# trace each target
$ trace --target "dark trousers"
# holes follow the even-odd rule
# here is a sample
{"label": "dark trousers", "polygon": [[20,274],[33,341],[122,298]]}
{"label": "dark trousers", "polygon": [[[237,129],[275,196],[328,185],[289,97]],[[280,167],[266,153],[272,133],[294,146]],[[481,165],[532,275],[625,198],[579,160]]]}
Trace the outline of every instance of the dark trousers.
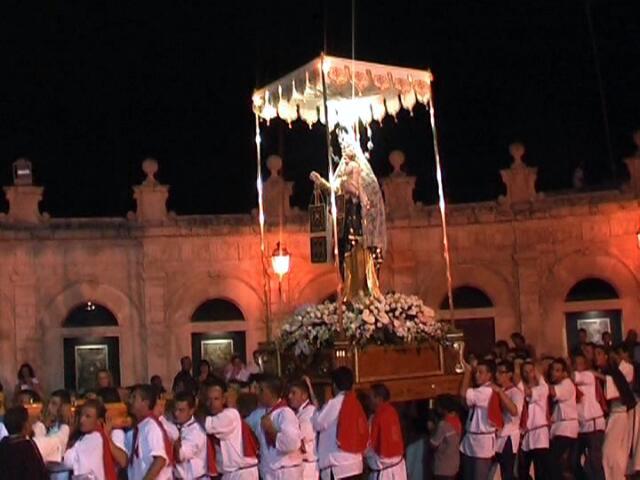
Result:
{"label": "dark trousers", "polygon": [[[360,480],[362,479],[362,475],[357,475],[349,477],[344,477],[341,479],[339,480]],[[334,480],[335,480],[335,477],[332,471],[331,475],[331,479]]]}
{"label": "dark trousers", "polygon": [[463,480],[486,480],[489,478],[489,474],[493,460],[492,458],[482,458],[472,457],[462,454],[462,462]]}
{"label": "dark trousers", "polygon": [[[578,437],[577,452],[575,460],[575,464],[576,478],[587,480],[604,480],[605,478],[602,462],[603,458],[602,453],[602,449],[604,441],[604,431],[597,431],[586,433],[580,433]],[[581,461],[582,454],[585,458],[584,468]]]}
{"label": "dark trousers", "polygon": [[501,475],[502,480],[514,480],[514,466],[516,455],[513,449],[511,438],[508,438],[503,449],[502,453],[496,453],[496,459],[499,463]]}
{"label": "dark trousers", "polygon": [[550,446],[551,464],[553,467],[550,472],[551,479],[560,480],[570,478],[575,478],[573,468],[575,464],[575,456],[577,444],[577,439],[563,436],[555,436],[551,439]]}
{"label": "dark trousers", "polygon": [[545,448],[540,449],[534,449],[527,451],[522,450],[518,466],[518,480],[527,480],[530,478],[529,473],[532,462],[534,467],[535,477],[537,479],[547,480],[549,473],[549,460],[550,456],[549,449]]}

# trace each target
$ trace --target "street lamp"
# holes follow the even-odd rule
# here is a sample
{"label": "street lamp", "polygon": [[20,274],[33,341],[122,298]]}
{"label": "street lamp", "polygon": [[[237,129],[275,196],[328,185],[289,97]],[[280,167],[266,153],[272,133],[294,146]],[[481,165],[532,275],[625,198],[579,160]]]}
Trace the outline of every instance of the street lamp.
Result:
{"label": "street lamp", "polygon": [[283,247],[280,242],[277,242],[276,247],[273,252],[271,258],[272,267],[274,272],[278,277],[280,282],[281,282],[284,276],[289,273],[290,267],[290,261],[291,257],[286,247]]}

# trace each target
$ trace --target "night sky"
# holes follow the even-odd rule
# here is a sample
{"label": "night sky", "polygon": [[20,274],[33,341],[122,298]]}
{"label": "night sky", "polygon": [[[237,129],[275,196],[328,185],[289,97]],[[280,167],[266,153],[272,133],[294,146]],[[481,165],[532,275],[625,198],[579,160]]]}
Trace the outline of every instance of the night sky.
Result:
{"label": "night sky", "polygon": [[[140,163],[147,155],[159,159],[159,180],[171,186],[169,208],[180,214],[248,212],[255,204],[255,162],[251,97],[253,89],[275,79],[318,55],[326,41],[329,54],[351,57],[351,1],[345,0],[238,2],[184,1],[166,2],[4,2],[0,24],[0,184],[11,183],[11,163],[21,155],[33,160],[36,182],[46,188],[42,208],[55,216],[123,216],[134,207],[131,187],[143,180]],[[545,191],[570,188],[573,168],[583,163],[589,184],[595,188],[616,183],[609,160],[584,0],[393,0],[356,0],[355,47],[357,59],[433,70],[436,82],[434,88],[447,199],[453,202],[495,199],[502,191],[498,170],[509,165],[508,144],[519,139],[527,145],[526,163],[539,167],[539,187]],[[603,81],[618,181],[627,174],[620,160],[632,152],[631,130],[640,127],[640,0],[591,0],[591,10]],[[413,117],[403,114],[374,127],[373,167],[379,175],[388,173],[387,154],[398,147],[407,153],[406,172],[418,177],[416,200],[433,203],[436,193],[430,132],[425,108],[418,108]],[[324,168],[323,127],[297,123],[290,129],[275,120],[265,131],[264,154],[281,153],[285,160],[284,177],[297,181],[294,204],[307,205],[312,187],[306,179],[310,170]]]}

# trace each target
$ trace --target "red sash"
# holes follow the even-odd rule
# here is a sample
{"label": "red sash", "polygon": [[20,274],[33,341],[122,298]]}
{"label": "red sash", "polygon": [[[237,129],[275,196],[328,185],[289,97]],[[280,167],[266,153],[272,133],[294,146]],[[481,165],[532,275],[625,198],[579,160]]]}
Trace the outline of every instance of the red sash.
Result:
{"label": "red sash", "polygon": [[371,446],[378,456],[382,458],[392,458],[404,455],[404,446],[400,421],[396,410],[390,403],[383,403],[375,414],[372,419],[371,438]]}
{"label": "red sash", "polygon": [[492,392],[491,396],[489,400],[487,413],[489,422],[498,430],[502,429],[504,425],[504,418],[502,413],[502,409],[499,396],[496,392]]}
{"label": "red sash", "polygon": [[[270,415],[279,409],[284,408],[288,406],[286,402],[281,398],[271,409],[269,409],[265,415]],[[267,445],[272,448],[275,448],[276,442],[276,435],[270,433],[264,432],[265,437]]]}
{"label": "red sash", "polygon": [[520,418],[520,429],[522,432],[526,431],[527,427],[529,411],[529,401],[528,401],[526,396],[525,396],[523,404],[522,412]]}
{"label": "red sash", "polygon": [[354,392],[345,392],[343,401],[338,418],[337,431],[337,443],[340,449],[348,453],[361,454],[366,450],[369,437],[369,431],[367,418],[361,405]]}
{"label": "red sash", "polygon": [[96,430],[100,435],[102,439],[103,449],[102,453],[104,474],[106,480],[117,480],[117,471],[115,461],[112,454],[110,446],[110,441],[104,430],[102,426],[99,426],[97,430]]}
{"label": "red sash", "polygon": [[449,414],[445,416],[444,421],[448,423],[456,432],[459,436],[462,434],[462,425],[460,419],[457,414]]}
{"label": "red sash", "polygon": [[211,434],[207,434],[207,472],[210,476],[214,477],[218,475],[217,464],[217,456],[215,447],[220,444],[219,439],[215,435]]}
{"label": "red sash", "polygon": [[[253,458],[257,459],[259,450],[258,445],[258,441],[255,435],[247,423],[241,418],[241,431],[243,455],[246,458]],[[221,445],[219,440],[214,434],[207,434],[207,465],[208,469],[207,473],[212,476],[217,476],[219,472],[217,470],[217,459],[216,446]]]}
{"label": "red sash", "polygon": [[602,384],[601,380],[595,377],[595,391],[596,399],[601,408],[604,416],[608,410],[608,405],[605,393]]}
{"label": "red sash", "polygon": [[[143,421],[148,418],[152,419],[155,423],[160,429],[162,434],[165,448],[165,452],[168,460],[167,463],[170,467],[171,466],[175,465],[175,461],[173,452],[172,443],[164,427],[158,417],[157,417],[152,414],[150,414],[141,421]],[[133,439],[134,457],[139,457],[140,451],[139,453],[138,435],[139,429],[138,424],[134,429],[133,435]]]}

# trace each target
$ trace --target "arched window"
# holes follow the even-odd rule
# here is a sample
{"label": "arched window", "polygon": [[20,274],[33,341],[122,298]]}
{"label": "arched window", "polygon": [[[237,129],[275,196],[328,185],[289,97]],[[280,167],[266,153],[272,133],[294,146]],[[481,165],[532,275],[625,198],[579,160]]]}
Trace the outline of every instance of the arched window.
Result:
{"label": "arched window", "polygon": [[191,319],[192,322],[204,322],[227,321],[244,321],[244,316],[239,308],[231,302],[221,299],[212,299],[204,302],[194,312]]}
{"label": "arched window", "polygon": [[[452,293],[456,327],[464,332],[467,342],[465,351],[477,357],[481,357],[490,352],[495,342],[495,322],[493,308],[493,303],[487,294],[482,290],[472,286],[465,285],[455,288]],[[440,309],[444,318],[448,318],[449,306],[449,300],[446,294],[440,304]]]}
{"label": "arched window", "polygon": [[608,332],[611,338],[611,342],[616,343],[622,341],[622,311],[618,293],[615,287],[605,280],[595,277],[589,277],[578,281],[570,288],[565,298],[565,313],[566,345],[569,352],[582,350],[585,341],[599,343],[603,342],[603,333]]}
{"label": "arched window", "polygon": [[598,278],[586,278],[576,283],[568,292],[565,299],[566,302],[586,301],[601,300],[609,300],[619,298],[617,291],[610,283]]}
{"label": "arched window", "polygon": [[108,326],[118,326],[118,321],[112,312],[104,306],[91,301],[87,301],[71,310],[64,321],[63,326],[67,328],[97,327]]}

